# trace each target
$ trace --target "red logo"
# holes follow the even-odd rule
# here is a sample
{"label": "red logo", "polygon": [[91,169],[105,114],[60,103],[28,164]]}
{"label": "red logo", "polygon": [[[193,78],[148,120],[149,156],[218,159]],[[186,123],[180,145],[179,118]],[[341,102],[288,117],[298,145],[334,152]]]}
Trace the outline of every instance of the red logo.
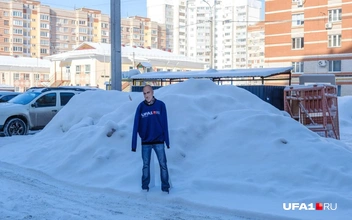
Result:
{"label": "red logo", "polygon": [[316,210],[323,210],[323,203],[316,203]]}

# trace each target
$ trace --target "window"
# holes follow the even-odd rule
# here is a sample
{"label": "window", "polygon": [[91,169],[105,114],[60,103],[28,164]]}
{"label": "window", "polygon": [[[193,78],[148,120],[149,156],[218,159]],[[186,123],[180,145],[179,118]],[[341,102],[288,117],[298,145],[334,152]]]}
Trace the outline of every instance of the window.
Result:
{"label": "window", "polygon": [[66,66],[66,73],[69,74],[70,72],[70,66]]}
{"label": "window", "polygon": [[328,38],[328,47],[340,47],[341,45],[341,35],[329,35]]}
{"label": "window", "polygon": [[4,95],[6,96],[3,96],[0,98],[0,102],[6,102],[15,97],[17,95]]}
{"label": "window", "polygon": [[341,21],[342,19],[342,9],[332,9],[334,10],[329,10],[328,13],[328,21],[330,22]]}
{"label": "window", "polygon": [[41,37],[49,37],[49,32],[45,32],[41,31],[40,34]]}
{"label": "window", "polygon": [[87,33],[87,29],[85,28],[79,28],[79,32],[82,33]]}
{"label": "window", "polygon": [[13,11],[13,16],[16,17],[21,17],[22,18],[23,17],[23,13],[20,11]]}
{"label": "window", "polygon": [[341,70],[341,60],[330,60],[329,63],[329,72],[340,72]]}
{"label": "window", "polygon": [[21,47],[13,46],[13,52],[22,52],[23,50],[22,49],[24,48]]}
{"label": "window", "polygon": [[62,106],[66,105],[69,101],[75,94],[74,93],[62,92],[64,93],[60,93],[60,100],[61,106]]}
{"label": "window", "polygon": [[80,74],[81,68],[81,66],[80,65],[76,65],[76,74]]}
{"label": "window", "polygon": [[38,74],[34,74],[34,79],[35,81],[39,81],[40,75]]}
{"label": "window", "polygon": [[85,72],[86,74],[90,74],[90,65],[85,65]]}
{"label": "window", "polygon": [[23,26],[23,21],[19,20],[13,20],[13,25],[19,26]]}
{"label": "window", "polygon": [[19,73],[14,73],[14,80],[19,80]]}
{"label": "window", "polygon": [[45,29],[49,29],[49,25],[45,23],[41,23],[40,26],[41,28]]}
{"label": "window", "polygon": [[40,45],[47,45],[48,47],[49,43],[49,40],[40,40]]}
{"label": "window", "polygon": [[292,49],[300,49],[304,48],[304,38],[302,37],[300,38],[292,38]]}
{"label": "window", "polygon": [[47,15],[40,15],[40,19],[43,20],[49,20],[49,16]]}
{"label": "window", "polygon": [[292,17],[292,26],[300,26],[304,24],[304,14],[302,13],[300,14],[293,14]]}
{"label": "window", "polygon": [[30,74],[24,74],[24,80],[29,80],[30,78]]}
{"label": "window", "polygon": [[13,29],[13,33],[16,34],[21,34],[22,35],[23,34],[23,30],[21,29]]}
{"label": "window", "polygon": [[48,50],[44,48],[41,48],[40,51],[41,54],[48,54]]}
{"label": "window", "polygon": [[13,41],[15,43],[23,43],[23,39],[21,38],[14,38]]}
{"label": "window", "polygon": [[56,93],[51,93],[44,95],[38,99],[35,103],[37,107],[55,107],[56,105]]}

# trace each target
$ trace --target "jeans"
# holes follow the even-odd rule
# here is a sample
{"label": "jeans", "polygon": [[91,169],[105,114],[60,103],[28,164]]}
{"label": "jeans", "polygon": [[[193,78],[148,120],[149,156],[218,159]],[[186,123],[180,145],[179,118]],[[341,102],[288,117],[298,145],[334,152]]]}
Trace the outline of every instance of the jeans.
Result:
{"label": "jeans", "polygon": [[150,177],[150,164],[152,149],[154,150],[158,159],[160,168],[161,186],[162,191],[168,191],[170,187],[168,180],[169,180],[168,170],[167,165],[167,161],[166,157],[164,144],[153,144],[149,145],[142,145],[142,157],[143,161],[142,178],[142,189],[149,189]]}

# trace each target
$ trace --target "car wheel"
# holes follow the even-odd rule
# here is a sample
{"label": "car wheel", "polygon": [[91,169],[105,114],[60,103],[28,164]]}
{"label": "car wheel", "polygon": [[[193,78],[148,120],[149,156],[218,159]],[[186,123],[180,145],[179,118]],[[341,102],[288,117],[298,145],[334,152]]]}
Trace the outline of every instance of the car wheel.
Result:
{"label": "car wheel", "polygon": [[27,133],[27,126],[25,122],[22,119],[18,118],[13,118],[9,120],[8,120],[5,125],[4,128],[4,132],[6,136],[21,135],[26,135]]}

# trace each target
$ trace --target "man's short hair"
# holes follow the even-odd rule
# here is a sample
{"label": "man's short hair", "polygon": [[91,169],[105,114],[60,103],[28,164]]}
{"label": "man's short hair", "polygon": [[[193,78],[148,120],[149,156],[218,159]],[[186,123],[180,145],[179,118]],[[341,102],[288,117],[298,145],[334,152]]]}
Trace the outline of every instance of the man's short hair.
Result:
{"label": "man's short hair", "polygon": [[149,87],[153,92],[153,89],[151,85],[145,85],[143,88],[144,91],[144,88]]}

